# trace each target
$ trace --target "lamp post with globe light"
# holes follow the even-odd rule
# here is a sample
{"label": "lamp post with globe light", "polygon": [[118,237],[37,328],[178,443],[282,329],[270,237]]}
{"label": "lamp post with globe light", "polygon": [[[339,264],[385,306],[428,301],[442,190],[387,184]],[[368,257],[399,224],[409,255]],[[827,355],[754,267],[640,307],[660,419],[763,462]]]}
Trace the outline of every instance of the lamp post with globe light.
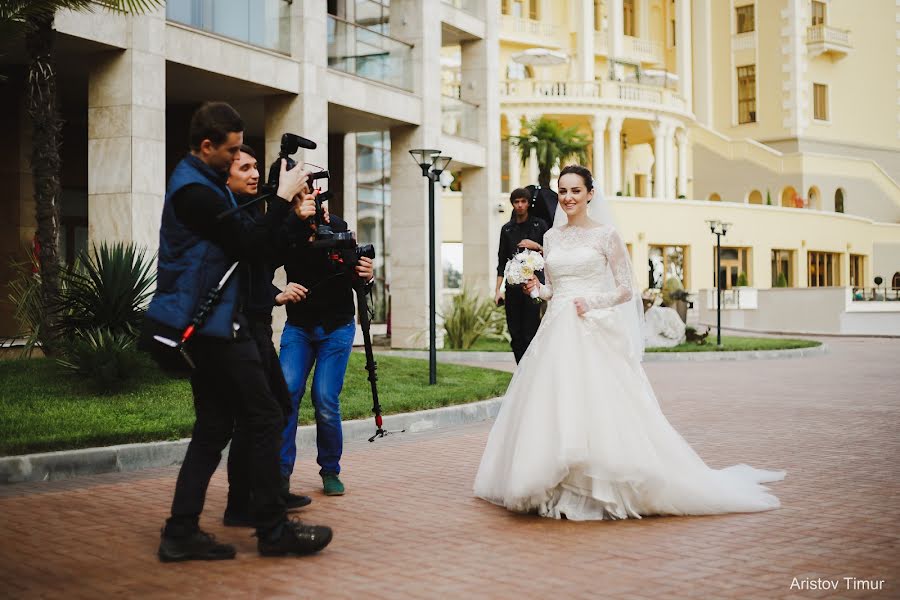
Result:
{"label": "lamp post with globe light", "polygon": [[435,183],[439,182],[442,174],[452,159],[447,156],[441,156],[441,151],[432,149],[413,149],[408,151],[422,170],[422,175],[428,179],[429,183],[428,227],[429,231],[429,371],[429,385],[436,385],[436,283],[435,260]]}
{"label": "lamp post with globe light", "polygon": [[717,315],[717,346],[722,347],[721,330],[722,279],[720,266],[721,248],[721,237],[725,236],[730,225],[732,224],[716,220],[707,220],[710,230],[717,237],[716,256],[716,275],[717,299],[716,305]]}

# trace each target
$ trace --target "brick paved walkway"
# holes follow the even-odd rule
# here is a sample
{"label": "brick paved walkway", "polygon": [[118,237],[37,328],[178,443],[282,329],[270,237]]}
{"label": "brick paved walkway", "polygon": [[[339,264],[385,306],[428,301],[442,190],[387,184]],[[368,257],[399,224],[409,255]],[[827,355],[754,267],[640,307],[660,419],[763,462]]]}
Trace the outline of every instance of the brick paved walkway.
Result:
{"label": "brick paved walkway", "polygon": [[[900,380],[896,369],[900,340],[827,340],[833,351],[827,356],[798,360],[646,365],[667,415],[710,465],[722,467],[742,460],[756,466],[788,469],[788,479],[772,486],[784,505],[781,510],[759,514],[578,523],[514,515],[471,497],[470,488],[490,423],[395,437],[347,447],[344,465],[348,496],[327,499],[315,488],[313,505],[301,512],[308,520],[333,525],[335,541],[321,555],[306,558],[258,559],[249,530],[225,529],[220,523],[226,489],[221,469],[213,480],[202,525],[239,549],[237,561],[161,565],[155,556],[159,530],[171,499],[175,468],[0,488],[0,579],[5,597],[191,597],[544,598],[743,598],[900,598],[900,437],[897,433],[900,408]],[[314,463],[305,455],[294,481],[297,489],[312,491],[318,480]],[[799,581],[839,579],[839,591],[790,591],[794,577]],[[847,590],[844,577],[886,580],[881,591]]]}

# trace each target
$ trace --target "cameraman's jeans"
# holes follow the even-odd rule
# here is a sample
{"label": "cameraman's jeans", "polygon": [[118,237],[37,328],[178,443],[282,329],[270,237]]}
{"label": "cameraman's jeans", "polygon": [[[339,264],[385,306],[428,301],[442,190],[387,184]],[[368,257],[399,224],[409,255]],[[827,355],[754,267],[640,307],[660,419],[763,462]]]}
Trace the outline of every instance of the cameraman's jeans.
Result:
{"label": "cameraman's jeans", "polygon": [[281,475],[288,478],[292,473],[296,457],[296,433],[299,403],[306,388],[306,383],[315,362],[311,393],[315,414],[317,438],[317,461],[320,467],[320,474],[339,474],[343,440],[339,397],[341,392],[356,330],[353,320],[327,333],[322,326],[307,328],[286,324],[281,339],[280,361],[291,399],[292,407],[282,439],[281,454]]}

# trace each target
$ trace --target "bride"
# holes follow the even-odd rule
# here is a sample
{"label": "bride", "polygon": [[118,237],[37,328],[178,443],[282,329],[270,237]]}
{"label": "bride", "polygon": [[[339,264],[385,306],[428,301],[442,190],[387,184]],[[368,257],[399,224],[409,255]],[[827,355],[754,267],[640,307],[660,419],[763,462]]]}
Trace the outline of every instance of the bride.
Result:
{"label": "bride", "polygon": [[517,512],[537,512],[540,516],[578,520],[638,518],[645,515],[696,515],[770,510],[779,507],[779,501],[761,483],[783,479],[783,471],[762,471],[741,464],[721,470],[710,469],[664,417],[640,362],[643,351],[640,323],[643,311],[634,288],[632,270],[625,247],[600,196],[590,211],[600,222],[590,219],[587,206],[595,195],[590,171],[580,166],[567,166],[559,176],[559,205],[556,222],[544,237],[546,286],[532,278],[525,290],[537,287],[541,298],[549,301],[547,312],[536,335],[513,376],[484,452],[474,485],[474,495]]}

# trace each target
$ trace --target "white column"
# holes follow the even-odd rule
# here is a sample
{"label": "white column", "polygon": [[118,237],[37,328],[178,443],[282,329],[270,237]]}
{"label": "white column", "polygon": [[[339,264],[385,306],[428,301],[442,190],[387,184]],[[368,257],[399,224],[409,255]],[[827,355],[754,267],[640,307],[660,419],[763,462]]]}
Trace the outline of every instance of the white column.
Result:
{"label": "white column", "polygon": [[665,179],[665,152],[664,145],[665,125],[659,122],[651,123],[652,132],[654,136],[654,164],[653,197],[659,199],[663,199],[665,187],[664,183]]}
{"label": "white column", "polygon": [[678,174],[676,192],[676,197],[682,195],[687,195],[687,169],[688,155],[687,132],[685,128],[679,128],[676,132],[675,141],[676,139],[678,158]]}
{"label": "white column", "polygon": [[675,10],[676,14],[676,69],[679,80],[679,92],[686,102],[687,111],[691,111],[692,99],[692,52],[691,48],[692,44],[691,9],[690,0],[676,0]]}
{"label": "white column", "polygon": [[[522,170],[522,162],[519,148],[510,140],[508,140],[506,150],[508,153],[510,191],[521,186]],[[508,132],[510,136],[519,136],[521,132],[521,115],[507,113]]]}
{"label": "white column", "polygon": [[576,4],[576,21],[578,44],[577,80],[584,81],[594,81],[595,50],[594,45],[594,0],[583,0]]}
{"label": "white column", "polygon": [[[624,30],[624,15],[623,0],[609,0],[607,11],[608,11],[609,24],[608,33],[609,37],[608,44],[609,56],[611,59],[616,58],[623,58]],[[622,75],[622,68],[618,65],[614,70],[617,79]]]}
{"label": "white column", "polygon": [[[390,246],[391,342],[394,347],[427,347],[429,323],[429,279],[428,182],[409,154],[410,148],[440,148],[441,132],[440,71],[441,23],[432,16],[440,13],[441,0],[392,0],[390,21],[391,35],[414,44],[410,61],[414,72],[415,90],[422,98],[421,126],[397,126],[391,129],[391,181]],[[440,228],[435,234],[436,294],[438,300],[441,296]],[[435,190],[436,223],[440,214],[440,187]]]}
{"label": "white column", "polygon": [[615,116],[610,118],[609,127],[610,163],[610,171],[609,175],[611,188],[611,194],[615,195],[620,191],[623,195],[625,191],[622,186],[622,168],[621,145],[621,133],[623,117]]}
{"label": "white column", "polygon": [[528,173],[528,184],[537,184],[539,175],[539,169],[537,156],[536,151],[532,149],[529,156],[527,165]]}
{"label": "white column", "polygon": [[676,172],[674,138],[675,127],[674,124],[669,124],[666,131],[665,136],[665,198],[672,199],[675,197],[675,178]]}
{"label": "white column", "polygon": [[609,119],[608,115],[594,115],[591,120],[593,133],[593,174],[596,186],[602,190],[605,186],[606,177],[604,172],[605,170],[605,136],[606,126]]}
{"label": "white column", "polygon": [[[129,17],[129,37],[133,46],[124,51],[100,54],[89,70],[88,85],[88,137],[87,146],[89,243],[114,241],[133,242],[153,252],[158,246],[158,234],[166,183],[165,158],[165,115],[166,111],[165,68],[165,10],[160,8],[148,15]],[[182,151],[187,152],[186,141]]]}
{"label": "white column", "polygon": [[357,161],[357,138],[355,133],[349,133],[343,136],[343,154],[344,158],[343,171],[343,213],[342,217],[347,222],[349,230],[358,231],[358,199],[357,186],[358,182]]}
{"label": "white column", "polygon": [[[693,55],[693,71],[692,75],[696,75],[696,95],[688,105],[689,110],[692,104],[698,122],[707,127],[712,127],[713,119],[712,46],[712,31],[711,0],[693,0],[693,17],[695,26],[691,30],[693,52],[686,52],[689,57]],[[691,90],[688,86],[687,93],[691,95]]]}
{"label": "white column", "polygon": [[[492,242],[493,235],[500,235],[492,231],[492,212],[500,193],[500,146],[499,89],[497,83],[499,76],[499,58],[497,50],[499,43],[499,19],[485,20],[485,36],[482,40],[461,42],[462,99],[476,104],[477,129],[486,151],[484,167],[464,170],[462,175],[463,205],[463,277],[477,292],[488,294],[493,292],[496,275],[496,253],[490,250],[497,247]],[[499,0],[484,0],[482,4],[487,15],[500,14]]]}

